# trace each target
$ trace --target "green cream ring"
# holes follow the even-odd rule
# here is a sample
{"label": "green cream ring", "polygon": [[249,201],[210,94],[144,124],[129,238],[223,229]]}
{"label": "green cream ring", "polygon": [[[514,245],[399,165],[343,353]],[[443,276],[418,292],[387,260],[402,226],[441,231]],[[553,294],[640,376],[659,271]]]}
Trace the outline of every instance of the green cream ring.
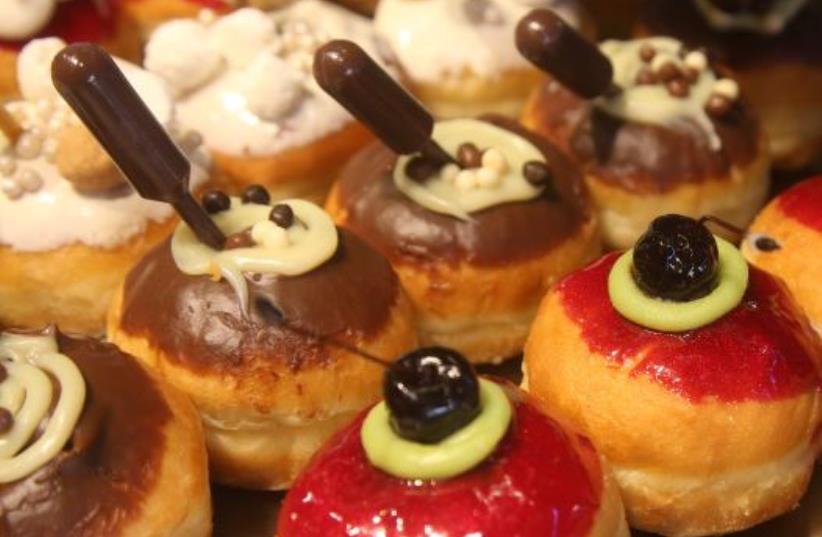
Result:
{"label": "green cream ring", "polygon": [[706,296],[686,302],[676,302],[648,296],[637,285],[632,274],[633,250],[629,250],[620,257],[611,270],[608,280],[608,291],[613,307],[625,318],[644,327],[665,332],[682,332],[696,329],[711,323],[720,318],[733,309],[740,303],[747,288],[749,272],[748,265],[738,249],[723,239],[716,237],[718,249],[718,271],[716,287]]}
{"label": "green cream ring", "polygon": [[475,467],[487,458],[495,449],[508,430],[512,417],[511,405],[503,389],[495,383],[480,378],[480,414],[466,426],[436,444],[423,444],[407,440],[396,434],[390,424],[388,408],[384,401],[374,407],[364,421],[361,432],[361,440],[368,459],[376,467],[395,477],[412,480],[443,480],[459,475]]}

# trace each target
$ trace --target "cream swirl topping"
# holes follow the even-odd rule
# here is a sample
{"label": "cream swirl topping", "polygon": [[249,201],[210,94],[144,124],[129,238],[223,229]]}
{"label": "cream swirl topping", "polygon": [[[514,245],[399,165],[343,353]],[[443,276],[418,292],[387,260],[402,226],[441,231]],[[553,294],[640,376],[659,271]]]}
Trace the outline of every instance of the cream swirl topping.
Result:
{"label": "cream swirl topping", "polygon": [[400,191],[420,205],[432,211],[453,216],[463,220],[470,220],[470,214],[502,203],[532,199],[540,195],[543,189],[528,182],[523,175],[523,168],[527,162],[545,162],[545,157],[531,142],[511,132],[486,122],[471,119],[439,121],[434,128],[433,137],[449,154],[456,155],[460,146],[468,141],[483,151],[480,167],[459,170],[455,164],[448,164],[437,173],[423,181],[412,179],[407,172],[409,164],[414,156],[400,156],[393,172],[394,183]]}
{"label": "cream swirl topping", "polygon": [[287,227],[281,227],[270,220],[272,206],[241,202],[239,198],[232,198],[230,208],[212,216],[215,223],[228,236],[250,232],[251,246],[218,250],[213,249],[198,240],[189,226],[181,222],[172,237],[171,248],[174,261],[182,272],[192,275],[210,275],[216,279],[223,278],[233,287],[239,298],[243,311],[247,311],[248,295],[246,273],[257,273],[281,276],[294,276],[308,272],[324,263],[334,255],[338,246],[338,233],[336,227],[328,214],[315,204],[299,199],[282,200],[276,204],[288,206],[293,214],[293,219]]}
{"label": "cream swirl topping", "polygon": [[[49,330],[39,335],[26,335],[7,332],[0,334],[0,361],[7,375],[0,385],[0,407],[8,412],[11,422],[9,428],[0,434],[0,483],[7,483],[21,479],[33,473],[51,460],[61,451],[72,434],[81,414],[85,402],[86,386],[80,371],[70,358],[59,352],[54,330]],[[40,437],[36,437],[38,428],[44,422],[45,426]],[[55,391],[53,381],[60,387]]]}
{"label": "cream swirl topping", "polygon": [[9,40],[20,40],[35,35],[47,25],[54,14],[58,0],[3,0],[0,4],[0,39]]}
{"label": "cream swirl topping", "polygon": [[799,12],[806,5],[808,0],[773,0],[768,8],[759,13],[748,10],[741,10],[734,12],[730,12],[723,9],[713,0],[694,0],[697,7],[711,26],[720,31],[727,31],[740,30],[772,35],[780,33],[785,27]]}

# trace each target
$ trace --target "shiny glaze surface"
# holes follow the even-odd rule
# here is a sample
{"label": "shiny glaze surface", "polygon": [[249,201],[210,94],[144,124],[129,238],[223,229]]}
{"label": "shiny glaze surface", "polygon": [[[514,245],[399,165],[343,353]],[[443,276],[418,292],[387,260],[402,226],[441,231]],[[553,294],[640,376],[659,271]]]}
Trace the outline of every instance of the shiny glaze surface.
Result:
{"label": "shiny glaze surface", "polygon": [[366,457],[359,437],[364,415],[326,444],[288,494],[280,513],[278,532],[279,537],[328,537],[338,535],[357,535],[363,537],[390,537],[430,535],[440,537],[465,537],[475,535],[485,537],[582,537],[590,531],[602,500],[603,485],[599,457],[586,439],[566,432],[516,392],[508,391],[515,406],[513,426],[491,457],[474,470],[450,480],[439,482],[416,482],[397,479],[371,466]]}
{"label": "shiny glaze surface", "polygon": [[782,194],[778,199],[777,204],[785,215],[817,231],[822,232],[822,176],[818,176],[799,183]]}
{"label": "shiny glaze surface", "polygon": [[397,159],[397,155],[377,141],[356,155],[346,167],[338,184],[338,201],[346,216],[345,224],[390,258],[434,264],[465,261],[478,265],[499,265],[543,255],[572,235],[583,225],[590,212],[589,202],[578,171],[558,150],[544,140],[526,131],[510,120],[495,117],[483,119],[527,138],[542,151],[553,173],[555,186],[561,198],[557,201],[545,195],[529,201],[502,204],[473,214],[471,221],[464,221],[428,210],[401,193],[394,185],[391,174]]}
{"label": "shiny glaze surface", "polygon": [[121,327],[126,332],[145,337],[172,358],[191,367],[210,368],[219,371],[243,370],[252,356],[285,361],[288,368],[296,369],[309,364],[324,363],[327,351],[317,338],[291,331],[279,326],[268,305],[272,305],[281,312],[290,325],[316,336],[368,337],[375,334],[387,323],[399,292],[398,281],[387,261],[350,232],[341,229],[339,246],[335,256],[319,267],[300,276],[280,277],[247,278],[251,308],[249,316],[241,312],[236,293],[226,281],[214,281],[208,276],[190,276],[181,272],[172,259],[168,239],[160,244],[138,263],[127,276],[124,293]]}
{"label": "shiny glaze surface", "polygon": [[164,448],[163,426],[172,418],[170,409],[155,383],[133,359],[123,354],[112,345],[90,340],[79,340],[61,336],[59,340],[60,351],[68,356],[78,365],[87,385],[86,404],[73,436],[57,458],[27,478],[10,484],[0,485],[0,534],[4,537],[82,537],[90,535],[118,535],[121,527],[139,515],[144,500],[154,485]]}
{"label": "shiny glaze surface", "polygon": [[580,328],[582,338],[592,352],[618,366],[629,368],[631,376],[644,376],[678,395],[694,402],[710,399],[732,402],[782,399],[822,387],[820,365],[815,361],[820,352],[819,343],[782,284],[766,273],[751,266],[749,286],[741,304],[719,320],[694,331],[677,334],[659,332],[643,328],[621,317],[611,304],[607,289],[608,273],[620,254],[612,253],[568,277],[557,286],[566,313]]}
{"label": "shiny glaze surface", "polygon": [[543,134],[570,154],[580,163],[584,173],[594,175],[602,182],[630,192],[645,193],[664,193],[688,183],[701,183],[711,179],[727,177],[732,166],[741,166],[751,162],[757,156],[760,133],[758,121],[744,104],[721,120],[714,121],[714,127],[722,143],[722,149],[716,152],[710,148],[707,137],[697,126],[672,129],[655,125],[626,122],[598,110],[555,83],[545,81],[538,89],[529,111],[529,121],[534,122],[536,132]]}

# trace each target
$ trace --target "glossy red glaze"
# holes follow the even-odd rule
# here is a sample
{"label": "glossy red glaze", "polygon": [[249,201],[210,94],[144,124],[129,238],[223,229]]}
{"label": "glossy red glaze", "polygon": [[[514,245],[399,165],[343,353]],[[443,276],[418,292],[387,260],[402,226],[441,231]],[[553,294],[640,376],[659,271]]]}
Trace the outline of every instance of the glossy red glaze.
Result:
{"label": "glossy red glaze", "polygon": [[778,199],[778,205],[785,215],[815,230],[822,232],[822,175],[806,180],[794,186],[782,194]]}
{"label": "glossy red glaze", "polygon": [[602,496],[601,468],[596,452],[586,439],[566,432],[520,396],[513,395],[515,402],[514,425],[493,455],[474,470],[450,480],[435,482],[415,482],[397,479],[373,467],[366,458],[360,439],[360,431],[364,415],[332,439],[316,456],[285,498],[278,524],[278,537],[329,537],[355,535],[362,537],[408,537],[412,536],[463,537],[471,536],[494,537],[577,537],[587,535],[592,527]]}
{"label": "glossy red glaze", "polygon": [[715,322],[695,330],[679,334],[660,332],[644,328],[625,319],[612,307],[607,289],[608,274],[620,254],[612,253],[564,279],[558,287],[566,313],[581,328],[581,335],[591,351],[616,364],[631,368],[631,376],[646,376],[671,391],[694,402],[713,397],[723,401],[770,400],[785,398],[820,387],[820,366],[814,362],[820,353],[818,341],[782,284],[766,273],[751,266],[748,290],[739,306]]}

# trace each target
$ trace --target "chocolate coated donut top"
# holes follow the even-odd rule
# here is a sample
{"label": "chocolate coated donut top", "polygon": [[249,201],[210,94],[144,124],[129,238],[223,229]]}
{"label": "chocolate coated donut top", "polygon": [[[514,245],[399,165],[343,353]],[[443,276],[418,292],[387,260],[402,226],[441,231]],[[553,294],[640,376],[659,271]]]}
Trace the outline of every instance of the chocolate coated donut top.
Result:
{"label": "chocolate coated donut top", "polygon": [[27,478],[0,486],[0,535],[7,537],[71,537],[85,535],[118,535],[121,528],[139,516],[145,498],[152,493],[165,447],[163,429],[173,415],[158,388],[142,368],[112,345],[89,339],[75,339],[59,334],[59,350],[77,364],[86,382],[87,394],[84,410],[69,442],[57,457]]}
{"label": "chocolate coated donut top", "polygon": [[391,259],[430,263],[467,261],[476,265],[497,266],[515,261],[534,258],[547,252],[575,233],[589,217],[590,206],[579,172],[561,152],[543,139],[527,131],[513,121],[497,117],[482,118],[529,140],[544,154],[552,173],[554,188],[547,188],[544,194],[532,200],[502,204],[474,213],[471,220],[465,221],[431,211],[419,205],[397,189],[391,176],[398,156],[381,143],[375,142],[355,156],[345,168],[338,184],[338,202],[347,215],[346,225]]}
{"label": "chocolate coated donut top", "polygon": [[720,119],[712,120],[722,148],[717,151],[710,148],[707,138],[697,125],[674,129],[656,125],[628,122],[605,113],[555,83],[545,82],[538,90],[529,121],[535,122],[537,131],[547,136],[579,161],[585,173],[595,175],[603,182],[630,192],[662,193],[672,190],[684,183],[698,183],[727,176],[732,166],[743,166],[758,157],[760,134],[759,123],[742,100],[735,107]]}
{"label": "chocolate coated donut top", "polygon": [[150,343],[163,350],[169,358],[187,367],[221,373],[244,371],[251,359],[271,360],[272,369],[295,369],[325,362],[328,352],[318,339],[283,326],[280,322],[285,317],[289,326],[316,336],[372,337],[386,324],[399,293],[398,281],[388,262],[350,232],[340,229],[340,243],[334,256],[319,267],[299,276],[265,276],[248,278],[250,312],[244,316],[235,292],[225,280],[214,281],[208,276],[190,276],[181,272],[172,258],[168,239],[156,247],[131,270],[126,280],[123,299],[121,329],[135,336],[147,338]]}

